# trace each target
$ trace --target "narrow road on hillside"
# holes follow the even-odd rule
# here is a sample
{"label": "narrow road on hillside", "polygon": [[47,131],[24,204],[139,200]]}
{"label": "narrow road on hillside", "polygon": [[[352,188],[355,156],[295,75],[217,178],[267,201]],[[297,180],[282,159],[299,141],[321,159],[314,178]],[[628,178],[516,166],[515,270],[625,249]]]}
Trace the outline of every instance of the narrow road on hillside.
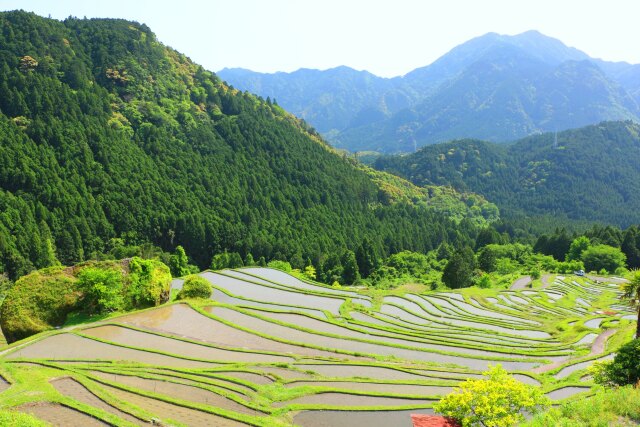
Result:
{"label": "narrow road on hillside", "polygon": [[510,290],[519,290],[523,289],[532,282],[531,276],[524,276],[514,281],[510,288]]}

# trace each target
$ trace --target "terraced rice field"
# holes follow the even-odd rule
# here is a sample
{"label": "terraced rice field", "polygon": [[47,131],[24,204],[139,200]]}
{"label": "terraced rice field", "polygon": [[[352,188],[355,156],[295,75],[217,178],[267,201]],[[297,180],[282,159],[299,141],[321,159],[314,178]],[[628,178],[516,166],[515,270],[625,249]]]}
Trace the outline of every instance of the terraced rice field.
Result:
{"label": "terraced rice field", "polygon": [[[72,328],[49,332],[11,345],[0,352],[0,403],[19,411],[29,412],[56,425],[143,425],[159,419],[167,425],[220,426],[411,426],[410,413],[430,413],[432,404],[466,378],[477,378],[490,365],[500,363],[521,381],[538,386],[553,400],[579,398],[592,392],[586,369],[594,361],[613,357],[614,346],[609,342],[620,343],[634,328],[632,316],[619,301],[618,287],[570,277],[546,277],[544,288],[523,288],[519,285],[500,292],[488,290],[395,295],[332,288],[304,281],[274,269],[249,268],[201,273],[216,288],[211,301],[175,303]],[[174,280],[173,287],[180,288],[181,280]]]}

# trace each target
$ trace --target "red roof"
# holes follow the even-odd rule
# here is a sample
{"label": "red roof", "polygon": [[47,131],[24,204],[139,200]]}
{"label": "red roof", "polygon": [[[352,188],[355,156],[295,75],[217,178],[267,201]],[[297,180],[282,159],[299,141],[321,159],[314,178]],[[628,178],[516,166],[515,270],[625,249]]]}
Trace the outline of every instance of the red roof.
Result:
{"label": "red roof", "polygon": [[433,415],[417,414],[411,414],[411,417],[414,427],[461,427],[461,425],[455,420],[451,418]]}

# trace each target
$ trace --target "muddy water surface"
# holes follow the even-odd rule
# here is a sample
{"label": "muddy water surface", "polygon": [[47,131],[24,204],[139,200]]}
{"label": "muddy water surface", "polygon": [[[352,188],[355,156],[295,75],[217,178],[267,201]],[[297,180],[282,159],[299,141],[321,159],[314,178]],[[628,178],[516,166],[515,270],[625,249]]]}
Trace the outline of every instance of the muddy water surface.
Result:
{"label": "muddy water surface", "polygon": [[236,412],[254,415],[255,411],[232,400],[207,390],[197,387],[170,382],[131,376],[100,372],[92,372],[95,376],[111,381],[116,382],[140,389],[170,396],[174,398],[218,407]]}
{"label": "muddy water surface", "polygon": [[333,392],[327,392],[303,396],[283,402],[278,402],[273,405],[275,407],[281,407],[294,404],[303,405],[325,405],[339,407],[345,407],[386,406],[393,407],[415,405],[430,405],[434,400],[416,399],[398,398],[378,396],[367,396]]}
{"label": "muddy water surface", "polygon": [[188,360],[137,350],[125,348],[103,343],[69,333],[51,336],[19,349],[5,357],[11,359],[20,357],[38,359],[48,359],[52,360],[59,359],[126,360],[163,366],[168,366],[192,368],[211,368],[217,366],[217,364]]}
{"label": "muddy water surface", "polygon": [[[141,313],[117,318],[118,322],[130,324],[140,327],[164,332],[229,347],[242,348],[253,350],[297,354],[307,356],[319,356],[334,357],[335,353],[305,348],[278,342],[261,337],[235,328],[201,314],[185,304],[176,304]],[[280,356],[269,356],[272,360]],[[287,359],[283,357],[280,361]]]}
{"label": "muddy water surface", "polygon": [[64,377],[51,381],[51,383],[58,392],[75,400],[81,402],[90,406],[102,409],[119,417],[120,418],[138,425],[146,424],[145,422],[126,413],[112,406],[99,398],[77,381],[69,377]]}
{"label": "muddy water surface", "polygon": [[33,404],[26,404],[16,408],[17,411],[30,414],[40,419],[48,422],[54,426],[59,427],[79,426],[86,427],[108,427],[108,424],[91,416],[71,408],[57,404],[47,403],[35,403]]}
{"label": "muddy water surface", "polygon": [[334,427],[338,426],[361,427],[413,427],[410,414],[433,414],[432,409],[417,409],[415,410],[389,411],[348,411],[316,410],[302,411],[294,416],[294,423],[303,427]]}
{"label": "muddy water surface", "polygon": [[330,381],[298,381],[286,384],[287,388],[307,386],[318,387],[327,387],[345,390],[349,390],[365,392],[388,393],[393,394],[422,396],[442,395],[447,394],[452,391],[452,386],[425,385],[409,384],[396,384],[380,383],[360,382],[346,381],[342,382]]}
{"label": "muddy water surface", "polygon": [[121,344],[140,347],[162,351],[187,357],[209,360],[244,362],[286,362],[294,360],[288,357],[282,356],[268,355],[256,353],[249,353],[220,349],[174,339],[117,326],[108,325],[84,330],[83,332],[87,335]]}
{"label": "muddy water surface", "polygon": [[210,426],[223,427],[234,427],[245,426],[246,424],[233,420],[227,419],[223,417],[208,413],[179,406],[115,388],[110,386],[100,385],[110,393],[120,399],[128,402],[156,415],[158,417],[165,420],[172,419],[191,427],[206,427]]}

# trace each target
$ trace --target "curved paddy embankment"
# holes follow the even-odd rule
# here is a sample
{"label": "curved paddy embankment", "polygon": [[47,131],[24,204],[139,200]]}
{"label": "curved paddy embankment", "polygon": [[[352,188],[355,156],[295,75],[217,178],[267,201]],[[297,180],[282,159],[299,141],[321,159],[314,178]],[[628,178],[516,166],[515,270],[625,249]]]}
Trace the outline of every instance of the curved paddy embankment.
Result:
{"label": "curved paddy embankment", "polygon": [[[141,425],[155,418],[189,425],[320,426],[334,425],[375,426],[410,426],[410,413],[430,413],[432,404],[466,378],[477,378],[491,364],[502,363],[518,380],[540,387],[554,401],[590,392],[586,368],[595,361],[613,357],[607,344],[615,334],[631,328],[632,315],[617,302],[618,287],[581,279],[543,276],[541,289],[526,288],[526,277],[506,291],[489,293],[451,292],[386,296],[379,301],[353,290],[335,289],[303,280],[273,269],[248,268],[201,273],[215,288],[212,301],[171,304],[65,330],[46,333],[12,346],[2,356],[4,371],[0,372],[0,397],[16,409],[59,423],[70,425]],[[24,396],[24,383],[43,391],[44,403],[26,402],[12,396]],[[182,283],[177,279],[171,286],[178,289]]]}

